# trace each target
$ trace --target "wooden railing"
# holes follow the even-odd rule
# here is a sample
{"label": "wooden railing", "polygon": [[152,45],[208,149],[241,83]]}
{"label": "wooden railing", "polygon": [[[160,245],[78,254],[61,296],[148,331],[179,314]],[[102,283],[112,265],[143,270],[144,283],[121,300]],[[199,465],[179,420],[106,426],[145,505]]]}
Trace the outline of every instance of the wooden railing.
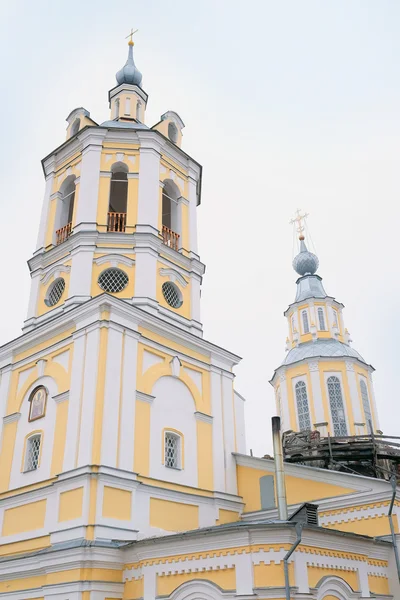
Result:
{"label": "wooden railing", "polygon": [[162,231],[163,243],[168,246],[174,249],[174,250],[178,250],[179,248],[179,234],[176,233],[167,227],[163,225],[162,227]]}
{"label": "wooden railing", "polygon": [[56,231],[56,245],[58,245],[62,243],[67,240],[67,238],[71,235],[72,229],[72,222],[69,222],[68,224],[61,228],[57,230]]}
{"label": "wooden railing", "polygon": [[126,222],[126,213],[109,212],[108,214],[107,227],[107,231],[116,232],[125,232]]}

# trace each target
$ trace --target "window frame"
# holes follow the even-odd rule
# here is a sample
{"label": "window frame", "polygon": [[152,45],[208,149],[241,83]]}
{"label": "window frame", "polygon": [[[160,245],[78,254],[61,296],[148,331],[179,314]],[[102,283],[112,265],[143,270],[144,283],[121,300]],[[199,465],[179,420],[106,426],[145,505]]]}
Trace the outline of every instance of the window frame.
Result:
{"label": "window frame", "polygon": [[[34,431],[27,435],[25,439],[24,451],[22,467],[22,473],[30,473],[38,470],[40,467],[42,450],[43,446],[43,431],[39,430],[40,431]],[[28,454],[30,450],[30,446],[33,442],[33,438],[39,438],[39,448],[36,465],[34,468],[27,468],[28,458]]]}
{"label": "window frame", "polygon": [[[336,374],[327,374],[325,382],[326,384],[327,398],[328,400],[331,419],[333,432],[334,437],[349,437],[349,429],[346,411],[346,406],[345,399],[343,393],[343,384],[341,378]],[[329,381],[334,379],[338,381],[339,386],[342,405],[343,413],[343,419],[342,423],[345,427],[346,433],[337,434],[335,430],[335,422],[333,417],[331,400],[331,396],[329,388]],[[340,422],[337,422],[337,425],[340,425]]]}
{"label": "window frame", "polygon": [[[306,308],[301,310],[301,316],[302,330],[304,335],[309,334],[310,332],[310,322],[309,318],[308,309]],[[307,324],[307,329],[306,327]]]}
{"label": "window frame", "polygon": [[[319,331],[325,331],[327,330],[326,325],[326,318],[325,311],[323,306],[318,306],[317,309],[318,327]],[[321,327],[321,323],[322,321],[322,325]]]}
{"label": "window frame", "polygon": [[[359,384],[362,404],[366,424],[367,432],[371,435],[373,432],[373,418],[370,399],[369,398],[368,388],[367,384],[363,378],[360,378]],[[367,417],[366,404],[367,406],[370,419]]]}
{"label": "window frame", "polygon": [[[163,431],[163,463],[166,468],[171,469],[176,471],[180,471],[184,469],[183,454],[183,435],[179,431],[169,428],[165,428]],[[167,437],[175,438],[178,442],[177,447],[178,448],[176,466],[167,464],[166,447]]]}
{"label": "window frame", "polygon": [[[293,382],[294,386],[294,396],[296,409],[297,421],[299,431],[312,431],[312,426],[311,415],[307,384],[305,380],[301,378]],[[301,389],[305,391],[305,395],[307,403],[307,411],[309,427],[307,428],[302,428],[300,423],[299,400],[304,400],[304,398],[299,398],[296,390],[300,390],[300,385],[298,384],[302,384]],[[303,418],[304,414],[302,412],[301,417]]]}

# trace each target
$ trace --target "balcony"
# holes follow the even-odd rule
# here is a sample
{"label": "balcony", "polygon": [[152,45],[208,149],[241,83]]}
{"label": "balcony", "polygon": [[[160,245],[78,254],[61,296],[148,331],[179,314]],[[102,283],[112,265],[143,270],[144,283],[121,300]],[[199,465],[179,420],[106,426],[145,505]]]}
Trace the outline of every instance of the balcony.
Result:
{"label": "balcony", "polygon": [[125,232],[126,224],[126,213],[109,212],[108,214],[107,227],[107,231],[112,232]]}
{"label": "balcony", "polygon": [[68,239],[72,232],[72,222],[69,222],[68,224],[61,228],[57,230],[56,231],[56,245],[58,245],[62,243]]}
{"label": "balcony", "polygon": [[179,234],[176,233],[167,227],[163,225],[162,228],[162,233],[163,243],[177,251],[178,251],[179,247]]}

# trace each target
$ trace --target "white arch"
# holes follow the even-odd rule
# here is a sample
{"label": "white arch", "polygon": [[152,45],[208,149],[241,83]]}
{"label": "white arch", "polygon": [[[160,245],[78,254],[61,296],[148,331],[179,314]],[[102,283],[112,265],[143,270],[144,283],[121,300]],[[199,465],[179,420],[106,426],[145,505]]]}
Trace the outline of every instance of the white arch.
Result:
{"label": "white arch", "polygon": [[233,600],[237,594],[229,594],[223,593],[220,587],[210,582],[202,580],[195,580],[190,582],[185,583],[180,586],[169,596],[169,600],[221,600],[222,598],[225,600]]}
{"label": "white arch", "polygon": [[317,586],[318,592],[317,596],[317,600],[324,600],[326,596],[332,595],[340,600],[352,600],[361,598],[361,592],[354,592],[350,586],[341,578],[328,576],[321,579]]}

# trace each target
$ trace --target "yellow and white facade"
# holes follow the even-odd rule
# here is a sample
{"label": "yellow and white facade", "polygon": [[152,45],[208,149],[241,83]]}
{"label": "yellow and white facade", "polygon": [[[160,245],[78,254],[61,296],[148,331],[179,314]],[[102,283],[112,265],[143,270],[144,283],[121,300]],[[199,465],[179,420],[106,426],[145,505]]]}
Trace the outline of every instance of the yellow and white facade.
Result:
{"label": "yellow and white facade", "polygon": [[[67,140],[42,161],[46,183],[36,251],[29,262],[32,282],[27,316],[21,336],[0,348],[0,405],[1,427],[0,476],[0,600],[119,600],[271,598],[285,598],[284,560],[296,539],[295,521],[278,521],[274,505],[272,461],[246,456],[243,397],[235,391],[233,370],[240,357],[203,339],[200,312],[200,287],[204,269],[197,251],[197,212],[201,191],[201,166],[181,149],[183,120],[171,110],[152,128],[144,124],[147,100],[130,42],[127,64],[117,73],[117,86],[109,92],[111,119],[98,125],[84,108],[77,108],[68,116]],[[320,527],[304,524],[301,542],[288,560],[291,598],[327,600],[400,597],[386,514],[392,493],[389,482],[291,465],[287,468],[287,494],[292,513],[305,501],[320,504]],[[394,516],[398,530],[396,502]]]}

